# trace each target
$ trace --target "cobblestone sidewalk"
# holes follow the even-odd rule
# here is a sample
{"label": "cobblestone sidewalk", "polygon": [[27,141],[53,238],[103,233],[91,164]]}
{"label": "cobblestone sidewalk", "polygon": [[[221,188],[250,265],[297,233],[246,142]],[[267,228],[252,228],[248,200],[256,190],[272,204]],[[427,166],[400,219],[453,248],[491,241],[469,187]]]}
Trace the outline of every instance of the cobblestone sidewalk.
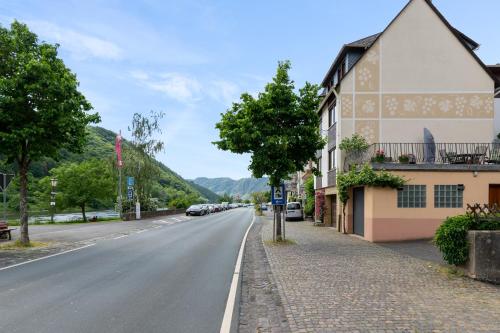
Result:
{"label": "cobblestone sidewalk", "polygon": [[[286,223],[287,238],[295,240],[296,245],[273,245],[266,242],[265,247],[279,291],[291,332],[500,332],[500,287],[456,276],[450,277],[438,270],[437,265],[396,252],[390,249],[327,229],[313,226],[309,222]],[[272,239],[272,221],[266,220],[262,233],[263,240]]]}
{"label": "cobblestone sidewalk", "polygon": [[290,332],[286,318],[272,273],[269,265],[261,238],[262,219],[256,218],[256,222],[249,233],[246,244],[243,262],[243,268],[242,283],[240,305],[239,328],[240,333],[270,332],[274,333],[283,332]]}

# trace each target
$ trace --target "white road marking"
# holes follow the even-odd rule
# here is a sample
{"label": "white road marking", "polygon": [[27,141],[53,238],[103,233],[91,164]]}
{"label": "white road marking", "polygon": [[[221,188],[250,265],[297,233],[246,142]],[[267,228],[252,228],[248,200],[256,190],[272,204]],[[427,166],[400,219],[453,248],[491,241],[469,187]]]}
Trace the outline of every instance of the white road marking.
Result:
{"label": "white road marking", "polygon": [[232,317],[233,315],[237,289],[240,276],[240,272],[242,260],[243,255],[247,237],[249,232],[255,221],[255,216],[254,214],[252,221],[245,234],[242,241],[238,255],[233,276],[229,292],[229,294],[221,326],[220,333],[230,333],[231,329]]}
{"label": "white road marking", "polygon": [[112,239],[115,240],[123,238],[129,236],[127,235],[123,235],[119,236]]}
{"label": "white road marking", "polygon": [[152,228],[156,229],[161,228],[161,226],[155,226]]}
{"label": "white road marking", "polygon": [[96,243],[92,243],[81,247],[69,250],[54,254],[30,260],[2,268],[0,268],[0,271],[19,266],[30,263],[57,256],[76,251],[80,250],[96,245]]}
{"label": "white road marking", "polygon": [[142,229],[138,231],[135,233],[138,234],[148,231],[148,229]]}
{"label": "white road marking", "polygon": [[171,217],[173,218],[169,218],[178,222],[181,222],[183,220],[175,218]]}

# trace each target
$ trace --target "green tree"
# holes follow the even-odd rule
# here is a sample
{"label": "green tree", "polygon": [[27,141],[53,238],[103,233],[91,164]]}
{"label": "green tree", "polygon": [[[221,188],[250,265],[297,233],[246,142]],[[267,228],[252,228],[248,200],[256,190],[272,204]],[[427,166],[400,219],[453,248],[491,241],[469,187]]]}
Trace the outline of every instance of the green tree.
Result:
{"label": "green tree", "polygon": [[123,155],[124,163],[124,174],[135,177],[135,193],[142,207],[147,207],[151,198],[155,183],[160,179],[161,171],[157,161],[155,159],[155,155],[163,150],[164,146],[163,142],[154,138],[155,135],[162,133],[160,126],[160,122],[164,114],[160,112],[151,111],[150,116],[145,116],[136,112],[133,117],[131,127],[129,127],[132,137],[130,144],[124,146],[124,151]]}
{"label": "green tree", "polygon": [[31,162],[44,156],[56,157],[60,148],[66,148],[70,151],[80,151],[85,143],[86,125],[100,121],[98,115],[86,113],[93,107],[78,90],[78,82],[76,77],[58,57],[58,46],[40,42],[35,34],[30,31],[26,25],[14,21],[9,29],[0,26],[0,153],[6,156],[9,163],[16,162],[20,179],[20,197],[21,243],[25,245],[29,244],[28,222],[28,170]]}
{"label": "green tree", "polygon": [[232,203],[233,199],[232,196],[227,193],[225,193],[220,197],[219,201],[220,203],[225,202]]}
{"label": "green tree", "polygon": [[315,207],[315,196],[314,181],[314,177],[310,177],[305,181],[304,186],[306,197],[304,211],[305,215],[308,216],[313,216]]}
{"label": "green tree", "polygon": [[105,161],[93,159],[78,164],[76,163],[65,164],[51,170],[51,174],[58,179],[57,191],[58,193],[58,199],[62,208],[68,207],[78,207],[81,209],[83,221],[87,221],[86,212],[86,206],[95,201],[108,202],[113,202],[115,194],[115,183],[111,166]]}
{"label": "green tree", "polygon": [[[277,186],[292,173],[302,170],[309,160],[316,160],[316,152],[324,147],[325,143],[319,130],[320,121],[317,111],[321,99],[318,86],[307,82],[296,94],[294,83],[290,78],[288,73],[291,67],[290,61],[279,62],[276,75],[273,79],[256,98],[248,93],[241,94],[240,103],[233,103],[232,108],[222,115],[222,119],[216,126],[220,133],[220,140],[213,143],[220,149],[240,154],[251,153],[251,162],[249,168],[252,172],[254,177],[260,178],[265,175],[269,176],[270,185]],[[277,239],[281,239],[281,220],[279,208],[277,214],[278,221],[276,233]],[[313,170],[315,174],[319,174],[317,170]]]}
{"label": "green tree", "polygon": [[261,206],[261,205],[266,203],[270,201],[271,200],[270,197],[271,196],[270,191],[263,191],[261,192],[254,192],[251,194],[252,200],[252,201],[255,205],[255,209],[260,213],[262,211]]}

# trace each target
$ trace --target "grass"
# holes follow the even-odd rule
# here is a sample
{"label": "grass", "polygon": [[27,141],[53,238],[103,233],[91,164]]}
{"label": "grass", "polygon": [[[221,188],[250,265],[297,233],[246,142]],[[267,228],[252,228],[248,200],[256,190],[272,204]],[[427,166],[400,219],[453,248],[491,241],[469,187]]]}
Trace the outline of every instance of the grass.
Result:
{"label": "grass", "polygon": [[36,248],[42,248],[47,247],[51,244],[50,243],[44,242],[32,241],[31,240],[29,244],[23,244],[18,240],[14,241],[10,241],[6,243],[0,244],[0,250],[22,250]]}

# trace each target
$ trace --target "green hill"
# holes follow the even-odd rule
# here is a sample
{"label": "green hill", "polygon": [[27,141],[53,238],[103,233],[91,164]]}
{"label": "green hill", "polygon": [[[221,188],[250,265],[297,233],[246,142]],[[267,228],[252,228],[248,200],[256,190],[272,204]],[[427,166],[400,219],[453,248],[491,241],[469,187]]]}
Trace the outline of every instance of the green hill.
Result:
{"label": "green hill", "polygon": [[217,178],[210,178],[200,177],[193,180],[195,184],[202,186],[220,195],[226,193],[232,196],[238,195],[244,199],[249,197],[251,193],[265,191],[269,190],[268,178],[243,178],[238,180],[234,180],[230,178],[225,177]]}
{"label": "green hill", "polygon": [[[71,162],[79,162],[94,158],[111,160],[115,159],[114,145],[115,141],[116,133],[101,127],[88,127],[88,134],[87,143],[82,153],[72,153],[64,149],[60,150],[60,155],[57,160],[50,158],[44,158],[38,161],[32,163],[30,171],[35,181],[43,177],[48,176],[51,169],[61,164]],[[181,198],[190,198],[187,200],[181,200],[184,206],[194,201],[200,202],[205,201],[215,202],[218,201],[218,195],[203,187],[185,180],[182,177],[160,162],[157,162],[160,176],[158,182],[153,191],[153,196],[157,198],[161,206],[165,206],[174,199]],[[13,166],[2,165],[0,162],[0,170],[12,171],[16,171]],[[124,140],[123,145],[128,145],[128,141]],[[175,202],[179,205],[179,199]]]}

